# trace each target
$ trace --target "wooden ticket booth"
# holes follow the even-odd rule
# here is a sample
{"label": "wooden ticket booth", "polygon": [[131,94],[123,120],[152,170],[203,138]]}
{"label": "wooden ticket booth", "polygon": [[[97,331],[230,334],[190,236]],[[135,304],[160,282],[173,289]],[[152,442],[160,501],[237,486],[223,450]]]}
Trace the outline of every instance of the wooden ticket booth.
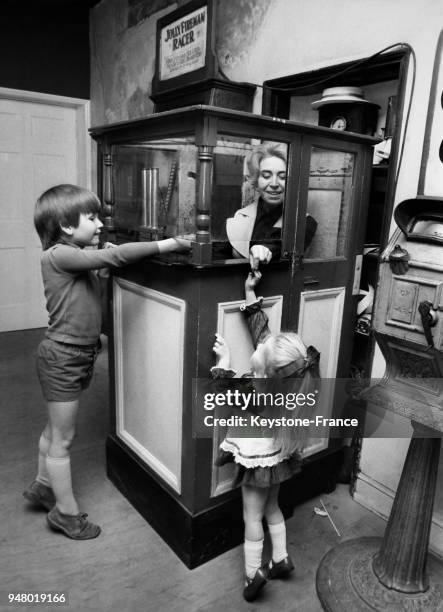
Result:
{"label": "wooden ticket booth", "polygon": [[[286,153],[287,173],[280,256],[265,268],[260,290],[273,332],[282,329],[298,330],[307,344],[314,344],[321,353],[321,375],[328,378],[348,376],[354,326],[374,139],[365,136],[204,105],[198,105],[159,113],[141,119],[92,129],[92,136],[98,141],[99,171],[107,239],[116,242],[155,239],[164,235],[193,234],[192,253],[156,257],[116,271],[112,279],[110,349],[112,431],[107,442],[107,467],[109,477],[190,568],[198,565],[241,541],[242,527],[239,490],[233,489],[232,467],[214,467],[214,458],[222,432],[215,429],[212,438],[197,437],[194,379],[208,378],[214,361],[212,347],[216,330],[232,345],[233,367],[241,373],[248,370],[252,345],[239,312],[249,261],[234,257],[225,233],[225,221],[257,195],[245,178],[245,159],[257,143],[277,143]],[[337,469],[339,442],[313,437],[305,456],[305,469],[282,487],[282,503],[287,516],[298,501],[333,486]],[[309,247],[305,250],[305,229],[307,214],[315,218],[318,227]],[[331,401],[322,414],[332,414],[338,407]]]}

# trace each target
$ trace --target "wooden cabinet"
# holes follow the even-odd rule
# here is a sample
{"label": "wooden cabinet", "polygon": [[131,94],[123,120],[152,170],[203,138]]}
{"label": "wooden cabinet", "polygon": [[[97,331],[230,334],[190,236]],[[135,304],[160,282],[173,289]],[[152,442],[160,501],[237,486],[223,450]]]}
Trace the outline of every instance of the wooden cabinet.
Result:
{"label": "wooden cabinet", "polygon": [[[219,331],[230,341],[237,371],[248,372],[252,346],[239,311],[250,262],[234,257],[228,243],[228,256],[213,257],[223,239],[226,220],[234,211],[254,201],[255,193],[245,182],[245,160],[255,145],[271,142],[285,150],[287,173],[281,240],[281,255],[266,267],[260,290],[274,332],[284,329],[298,331],[307,344],[312,344],[320,350],[323,377],[348,377],[354,333],[353,317],[358,299],[353,281],[357,254],[362,252],[374,138],[214,107],[198,106],[161,113],[134,121],[94,128],[92,134],[99,144],[99,163],[108,239],[127,240],[153,239],[182,232],[194,234],[191,254],[158,257],[117,271],[112,280],[110,357],[112,430],[107,443],[108,476],[190,568],[241,542],[242,522],[239,491],[233,487],[232,473],[213,464],[221,431],[215,429],[209,437],[198,437],[195,418],[199,415],[193,381],[210,377],[214,332]],[[282,487],[282,505],[288,517],[295,503],[334,486],[339,460],[340,441],[322,437],[312,439],[305,454],[305,469]],[[317,230],[306,250],[305,245],[307,214],[317,218]],[[340,408],[331,394],[322,414],[329,415]]]}

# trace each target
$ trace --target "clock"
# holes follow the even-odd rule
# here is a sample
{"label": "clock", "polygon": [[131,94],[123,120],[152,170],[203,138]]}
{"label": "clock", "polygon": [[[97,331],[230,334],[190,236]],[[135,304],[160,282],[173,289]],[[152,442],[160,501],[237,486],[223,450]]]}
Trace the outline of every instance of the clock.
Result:
{"label": "clock", "polygon": [[346,130],[347,126],[347,121],[345,117],[343,116],[336,116],[331,122],[329,127],[333,129],[342,130]]}
{"label": "clock", "polygon": [[379,106],[372,103],[350,102],[338,103],[335,102],[322,105],[319,109],[319,125],[322,126],[344,131],[350,131],[368,135],[373,135],[376,129],[378,112]]}

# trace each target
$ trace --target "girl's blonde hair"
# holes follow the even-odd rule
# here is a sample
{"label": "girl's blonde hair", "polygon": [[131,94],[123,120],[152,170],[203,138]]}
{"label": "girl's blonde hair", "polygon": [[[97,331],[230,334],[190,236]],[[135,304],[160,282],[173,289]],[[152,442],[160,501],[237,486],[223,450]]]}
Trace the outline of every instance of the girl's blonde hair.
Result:
{"label": "girl's blonde hair", "polygon": [[62,226],[78,227],[81,213],[85,214],[92,213],[96,214],[100,212],[101,208],[100,202],[97,196],[87,189],[75,185],[67,184],[62,184],[53,187],[44,192],[38,199],[35,206],[34,219],[34,224],[43,246],[43,251],[57,243],[61,236]]}
{"label": "girl's blonde hair", "polygon": [[[319,353],[312,347],[307,348],[298,334],[291,332],[282,332],[272,338],[270,348],[267,354],[265,369],[266,375],[276,381],[276,387],[283,378],[289,378],[292,382],[288,385],[284,384],[284,393],[290,393],[307,395],[319,390]],[[273,437],[282,449],[283,455],[288,457],[295,453],[301,453],[306,444],[308,436],[307,428],[283,426],[274,428]],[[281,417],[302,418],[312,417],[313,408],[307,402],[289,412],[284,405],[274,408],[273,416]],[[281,414],[275,415],[276,409]]]}
{"label": "girl's blonde hair", "polygon": [[266,372],[267,376],[272,377],[278,369],[283,367],[300,358],[305,359],[307,355],[307,349],[299,335],[293,332],[282,332],[272,338],[272,351],[269,351],[266,363]]}

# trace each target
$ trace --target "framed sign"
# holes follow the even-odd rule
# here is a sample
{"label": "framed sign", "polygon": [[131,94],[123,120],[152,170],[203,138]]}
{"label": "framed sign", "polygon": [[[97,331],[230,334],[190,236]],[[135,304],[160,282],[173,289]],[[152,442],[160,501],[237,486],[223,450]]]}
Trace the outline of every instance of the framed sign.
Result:
{"label": "framed sign", "polygon": [[194,0],[158,20],[157,24],[156,51],[156,70],[152,85],[152,93],[156,94],[171,89],[175,89],[193,83],[216,76],[216,59],[213,51],[214,21],[213,0]]}

